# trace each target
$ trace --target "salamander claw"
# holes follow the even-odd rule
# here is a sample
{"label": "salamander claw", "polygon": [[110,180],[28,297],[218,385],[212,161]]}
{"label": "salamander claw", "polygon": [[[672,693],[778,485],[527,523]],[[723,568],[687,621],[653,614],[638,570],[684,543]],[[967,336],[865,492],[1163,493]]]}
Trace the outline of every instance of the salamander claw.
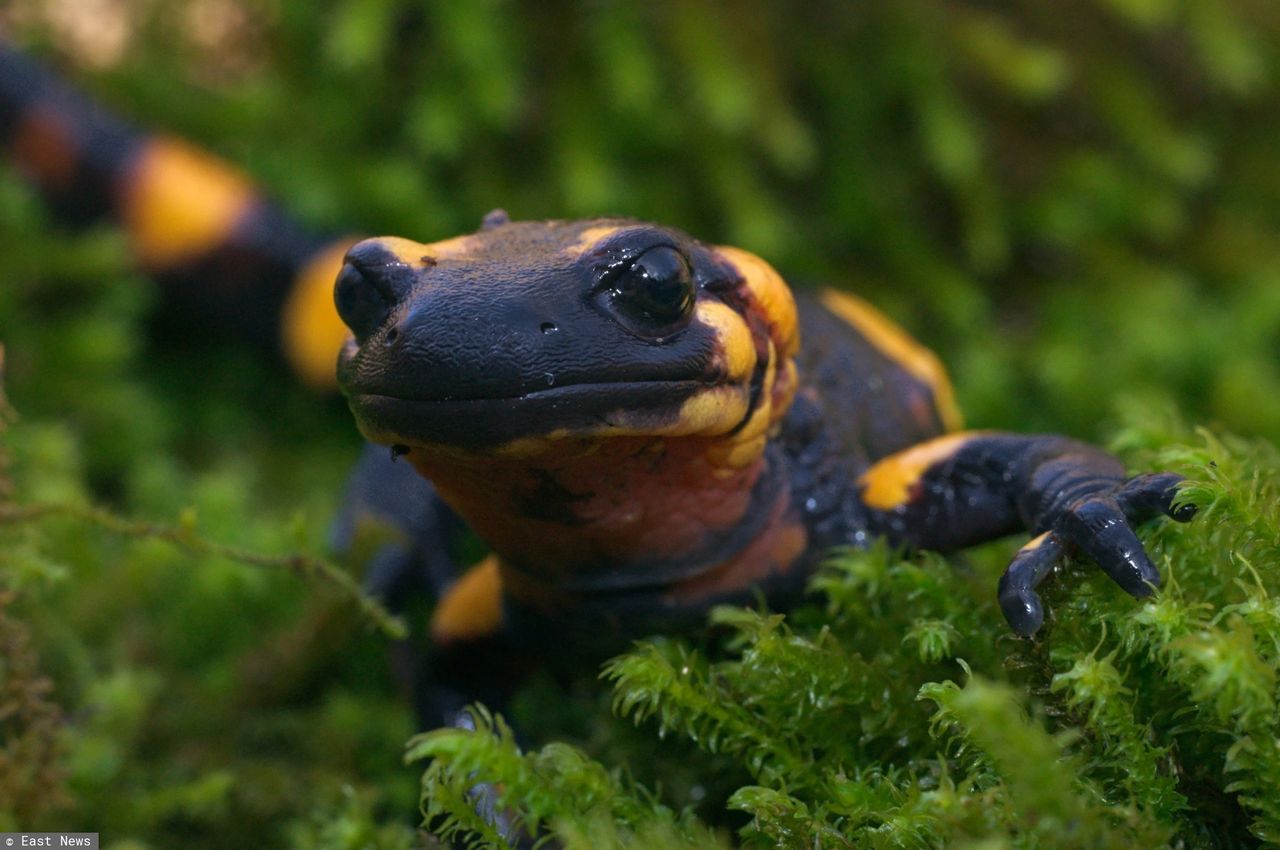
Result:
{"label": "salamander claw", "polygon": [[1042,603],[1035,589],[1052,570],[1063,554],[1062,543],[1054,533],[1047,532],[1035,538],[1020,549],[999,581],[998,590],[999,603],[1006,619],[1014,631],[1021,636],[1028,637],[1037,632],[1043,623],[1044,615]]}
{"label": "salamander claw", "polygon": [[1032,636],[1043,625],[1044,613],[1036,588],[1049,574],[1065,552],[1078,549],[1098,564],[1118,585],[1135,598],[1149,597],[1161,586],[1161,576],[1132,528],[1151,517],[1164,515],[1182,523],[1189,520],[1197,513],[1194,505],[1174,506],[1178,484],[1184,479],[1175,473],[1150,473],[1105,487],[1070,504],[1047,524],[1051,530],[1036,537],[1018,552],[1001,578],[998,587],[998,599],[1005,617],[1014,631],[1023,636]]}
{"label": "salamander claw", "polygon": [[1086,498],[1070,507],[1058,521],[1057,530],[1060,535],[1083,551],[1128,593],[1137,598],[1149,596],[1160,586],[1161,578],[1116,500],[1107,496]]}
{"label": "salamander claw", "polygon": [[1138,523],[1163,514],[1179,522],[1187,522],[1195,516],[1197,510],[1195,505],[1187,504],[1175,507],[1174,503],[1178,489],[1177,485],[1184,480],[1183,476],[1173,473],[1148,473],[1131,478],[1122,486],[1116,496],[1118,502],[1131,522]]}

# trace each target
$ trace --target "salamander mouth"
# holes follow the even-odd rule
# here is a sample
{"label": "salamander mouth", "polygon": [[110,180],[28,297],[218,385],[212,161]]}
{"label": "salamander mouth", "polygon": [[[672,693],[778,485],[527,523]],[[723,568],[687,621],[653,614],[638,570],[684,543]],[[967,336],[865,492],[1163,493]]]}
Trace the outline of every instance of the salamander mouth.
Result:
{"label": "salamander mouth", "polygon": [[349,387],[347,399],[363,434],[377,443],[484,449],[531,437],[590,435],[637,435],[667,433],[679,428],[687,401],[703,393],[738,393],[742,388],[696,380],[579,383],[506,397],[469,398],[457,396],[445,398],[417,398]]}

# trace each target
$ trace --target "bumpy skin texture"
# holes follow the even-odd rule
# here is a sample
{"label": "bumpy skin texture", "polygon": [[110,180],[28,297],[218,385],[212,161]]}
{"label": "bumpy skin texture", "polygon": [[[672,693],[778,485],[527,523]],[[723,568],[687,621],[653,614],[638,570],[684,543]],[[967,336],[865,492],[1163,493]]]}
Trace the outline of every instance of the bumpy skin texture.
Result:
{"label": "bumpy skin texture", "polygon": [[[961,431],[945,374],[935,358],[867,304],[835,292],[796,296],[766,262],[738,249],[704,244],[672,228],[623,219],[514,223],[495,211],[475,234],[426,245],[391,237],[358,243],[314,237],[265,200],[237,170],[171,140],[145,135],[94,108],[38,66],[0,45],[0,143],[70,220],[120,217],[143,267],[168,283],[169,297],[207,322],[222,319],[252,338],[280,347],[305,380],[323,386],[343,337],[328,291],[351,332],[339,359],[339,378],[362,432],[374,443],[352,477],[334,543],[347,547],[359,522],[376,517],[400,532],[369,564],[368,586],[396,606],[417,594],[438,599],[431,631],[436,649],[416,687],[423,723],[452,722],[468,698],[498,704],[532,659],[598,657],[638,634],[699,623],[709,605],[766,594],[778,608],[797,598],[817,562],[831,547],[885,538],[898,545],[947,551],[1015,532],[1034,535],[1013,560],[996,591],[1006,618],[1018,634],[1034,635],[1046,616],[1035,589],[1069,550],[1083,551],[1134,597],[1152,593],[1160,579],[1131,526],[1159,514],[1186,521],[1191,511],[1172,507],[1178,477],[1160,473],[1127,479],[1120,463],[1097,448],[1061,437]],[[466,523],[493,549],[490,558],[470,571],[460,569],[452,546]],[[406,672],[418,662],[401,653]]]}

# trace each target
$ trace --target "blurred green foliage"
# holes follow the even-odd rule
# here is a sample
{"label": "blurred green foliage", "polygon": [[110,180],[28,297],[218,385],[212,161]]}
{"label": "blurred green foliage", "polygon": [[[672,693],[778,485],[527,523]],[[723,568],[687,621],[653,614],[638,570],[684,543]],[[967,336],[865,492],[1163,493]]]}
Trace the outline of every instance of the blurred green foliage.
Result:
{"label": "blurred green foliage", "polygon": [[[748,846],[1244,846],[1280,843],[1278,817],[1275,456],[1266,446],[1190,436],[1162,414],[1274,441],[1280,439],[1280,6],[1268,0],[973,0],[653,2],[126,0],[92,4],[12,0],[0,12],[7,37],[54,61],[99,99],[142,124],[186,136],[242,165],[315,228],[437,238],[472,229],[486,210],[501,205],[519,219],[626,213],[758,251],[794,279],[846,285],[876,302],[944,354],[971,424],[1114,440],[1136,466],[1175,466],[1202,482],[1190,496],[1210,511],[1190,527],[1153,532],[1176,582],[1158,602],[1138,607],[1094,577],[1054,593],[1059,625],[1036,645],[1005,638],[990,592],[1008,544],[960,559],[899,562],[878,551],[844,560],[824,576],[819,603],[782,621],[739,611],[719,615],[729,643],[658,642],[612,667],[624,713],[655,718],[638,730],[608,716],[608,695],[579,684],[571,701],[534,687],[515,709],[530,736],[569,735],[604,766],[631,765],[627,778],[562,748],[517,756],[510,738],[485,741],[487,756],[446,735],[416,746],[474,759],[436,759],[431,787],[454,791],[480,766],[528,793],[526,816],[557,829],[570,847],[675,846],[707,838],[683,807]],[[382,645],[347,602],[290,576],[55,520],[1,526],[0,827],[98,829],[110,847],[411,847],[418,770],[398,765],[412,723],[385,670]],[[0,171],[0,315],[9,396],[20,416],[5,435],[17,499],[107,503],[123,514],[173,523],[185,508],[202,535],[265,552],[323,551],[326,522],[359,443],[339,401],[310,398],[267,360],[223,340],[171,340],[154,328],[156,292],[130,269],[122,238],[108,226],[76,234],[59,229],[11,171]],[[562,806],[545,789],[586,798]],[[654,722],[668,737],[654,754]]]}

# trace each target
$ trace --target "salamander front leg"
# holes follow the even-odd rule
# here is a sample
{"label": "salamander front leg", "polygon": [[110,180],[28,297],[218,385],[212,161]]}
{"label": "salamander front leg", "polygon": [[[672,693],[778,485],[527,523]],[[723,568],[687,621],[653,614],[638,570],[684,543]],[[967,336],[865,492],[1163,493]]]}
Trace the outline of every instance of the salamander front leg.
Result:
{"label": "salamander front leg", "polygon": [[984,432],[944,436],[882,459],[859,479],[861,501],[871,510],[872,521],[893,540],[922,548],[948,551],[1024,529],[1038,535],[1018,552],[999,582],[998,597],[1002,611],[1015,632],[1029,637],[1043,625],[1044,609],[1036,590],[1065,554],[1078,549],[1096,562],[1122,588],[1137,598],[1148,596],[1160,586],[1160,576],[1133,530],[1139,523],[1163,514],[1181,522],[1193,518],[1194,506],[1174,506],[1180,475],[1159,472],[1126,479],[1121,462],[1098,448],[1057,436],[1023,436]]}
{"label": "salamander front leg", "polygon": [[[492,554],[468,570],[442,594],[431,621],[432,650],[417,698],[420,727],[426,729],[449,727],[476,732],[477,725],[472,706],[478,702],[494,712],[505,713],[511,696],[532,669],[534,662],[507,620],[498,559]],[[523,831],[511,811],[501,806],[499,791],[492,783],[477,781],[467,793],[475,812],[512,847],[534,847],[534,838]]]}
{"label": "salamander front leg", "polygon": [[[1151,596],[1161,586],[1161,577],[1134,531],[1135,526],[1162,514],[1184,523],[1195,515],[1194,505],[1174,506],[1180,476],[1170,473],[1142,474],[1124,482],[1096,481],[1094,489],[1077,482],[1075,486],[1039,481],[1050,498],[1055,492],[1071,494],[1064,498],[1050,499],[1050,506],[1041,512],[1035,529],[1050,527],[1021,549],[1002,577],[998,591],[1001,608],[1014,631],[1026,637],[1036,633],[1043,623],[1043,608],[1034,589],[1065,553],[1077,548],[1098,564],[1120,587],[1137,599]],[[1037,475],[1071,477],[1073,459],[1066,458],[1044,463]],[[1037,485],[1037,476],[1032,476],[1032,487]]]}

